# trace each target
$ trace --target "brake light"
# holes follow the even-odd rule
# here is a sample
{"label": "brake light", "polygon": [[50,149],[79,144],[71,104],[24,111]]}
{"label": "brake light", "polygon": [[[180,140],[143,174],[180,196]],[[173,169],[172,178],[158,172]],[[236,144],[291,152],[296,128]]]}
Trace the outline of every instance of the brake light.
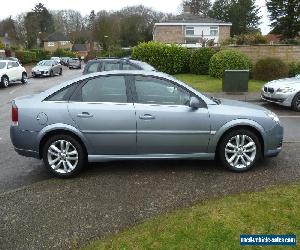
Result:
{"label": "brake light", "polygon": [[18,109],[16,105],[15,104],[14,102],[12,105],[12,121],[13,125],[18,125]]}

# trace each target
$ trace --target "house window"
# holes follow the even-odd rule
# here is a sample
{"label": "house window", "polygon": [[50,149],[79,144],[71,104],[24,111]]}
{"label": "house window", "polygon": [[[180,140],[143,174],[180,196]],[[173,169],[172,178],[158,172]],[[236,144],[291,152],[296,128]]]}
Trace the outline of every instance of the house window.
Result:
{"label": "house window", "polygon": [[62,46],[65,45],[66,45],[70,42],[66,41],[62,41],[60,42]]}
{"label": "house window", "polygon": [[210,36],[217,36],[218,34],[218,27],[217,26],[213,26],[211,27],[210,28]]}
{"label": "house window", "polygon": [[48,42],[48,47],[54,47],[55,46],[54,42]]}
{"label": "house window", "polygon": [[188,27],[187,25],[186,30],[186,35],[194,35],[194,27]]}

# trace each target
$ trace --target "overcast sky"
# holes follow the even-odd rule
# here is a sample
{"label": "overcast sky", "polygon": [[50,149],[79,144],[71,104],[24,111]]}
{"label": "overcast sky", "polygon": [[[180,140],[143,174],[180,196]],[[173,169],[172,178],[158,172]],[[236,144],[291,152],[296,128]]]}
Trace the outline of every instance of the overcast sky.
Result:
{"label": "overcast sky", "polygon": [[[20,13],[30,11],[36,3],[41,2],[49,9],[57,10],[62,9],[72,9],[80,11],[84,15],[88,14],[91,10],[95,10],[97,12],[101,10],[117,10],[122,8],[122,7],[142,4],[146,6],[154,9],[159,11],[177,13],[181,0],[97,0],[84,0],[86,1],[78,0],[51,0],[53,1],[45,0],[9,0],[2,2],[0,10],[0,19],[6,18],[11,15],[15,16]],[[260,27],[263,33],[263,34],[267,34],[270,29],[268,25],[270,23],[267,17],[267,11],[265,5],[265,0],[256,0],[257,4],[261,7],[262,23]]]}

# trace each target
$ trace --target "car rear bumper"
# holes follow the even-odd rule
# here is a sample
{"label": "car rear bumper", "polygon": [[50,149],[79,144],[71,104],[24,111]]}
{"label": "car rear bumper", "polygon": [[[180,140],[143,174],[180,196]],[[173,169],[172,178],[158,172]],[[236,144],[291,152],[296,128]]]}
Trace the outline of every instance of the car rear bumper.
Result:
{"label": "car rear bumper", "polygon": [[37,136],[37,132],[30,131],[20,130],[18,126],[11,126],[10,129],[10,134],[11,140],[16,152],[21,155],[24,156],[29,157],[40,158],[38,146],[36,142]]}

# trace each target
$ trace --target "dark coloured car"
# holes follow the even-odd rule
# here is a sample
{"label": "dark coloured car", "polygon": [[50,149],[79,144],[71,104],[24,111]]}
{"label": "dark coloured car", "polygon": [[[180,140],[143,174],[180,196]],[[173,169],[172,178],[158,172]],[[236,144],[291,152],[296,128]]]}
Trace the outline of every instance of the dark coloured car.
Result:
{"label": "dark coloured car", "polygon": [[98,72],[116,70],[139,70],[152,71],[156,71],[156,69],[152,66],[147,63],[140,61],[130,59],[126,58],[99,58],[97,59],[88,61],[84,69],[83,74],[88,74]]}

